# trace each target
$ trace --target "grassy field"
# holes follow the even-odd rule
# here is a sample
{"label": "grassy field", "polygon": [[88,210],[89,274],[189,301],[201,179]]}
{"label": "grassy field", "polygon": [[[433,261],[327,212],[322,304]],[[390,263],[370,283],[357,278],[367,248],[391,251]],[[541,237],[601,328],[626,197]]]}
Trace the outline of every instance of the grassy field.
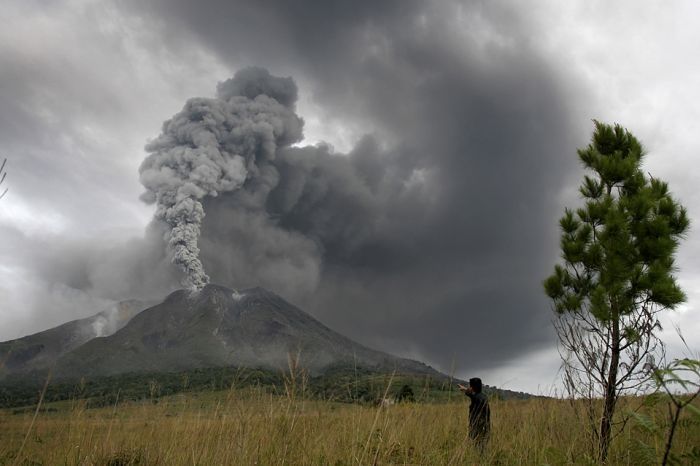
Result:
{"label": "grassy field", "polygon": [[[0,410],[0,465],[223,465],[258,465],[451,464],[588,464],[589,445],[582,413],[562,399],[492,400],[492,437],[487,451],[481,458],[466,438],[468,401],[456,392],[453,401],[442,403],[402,403],[384,407],[313,400],[294,395],[280,396],[261,389],[249,388],[181,394],[157,399],[119,403],[109,407],[87,408],[85,400],[56,402],[42,406],[35,418],[35,408]],[[610,464],[658,464],[663,450],[663,439],[638,425],[632,425],[614,442]],[[677,434],[674,450],[679,454],[690,451],[700,443],[700,424],[685,417]],[[649,414],[663,425],[663,410]]]}

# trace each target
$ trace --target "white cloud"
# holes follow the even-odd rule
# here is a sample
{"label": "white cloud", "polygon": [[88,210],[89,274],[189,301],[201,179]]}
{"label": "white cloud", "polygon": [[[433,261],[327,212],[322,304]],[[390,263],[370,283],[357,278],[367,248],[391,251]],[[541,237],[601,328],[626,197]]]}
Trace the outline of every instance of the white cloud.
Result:
{"label": "white cloud", "polygon": [[[588,138],[592,130],[591,119],[620,123],[638,137],[647,149],[645,167],[651,175],[667,181],[673,194],[688,209],[692,224],[690,232],[678,249],[678,281],[688,295],[688,301],[677,312],[666,314],[663,320],[665,328],[662,338],[669,342],[669,356],[678,356],[683,348],[673,329],[673,322],[680,326],[691,348],[697,352],[700,348],[700,318],[700,289],[697,284],[700,277],[700,264],[694,259],[700,251],[700,192],[696,189],[700,182],[700,173],[696,168],[700,151],[700,141],[697,137],[697,123],[700,119],[700,58],[697,51],[700,47],[700,33],[695,20],[700,14],[700,2],[682,1],[671,4],[660,2],[637,2],[629,0],[612,3],[601,1],[545,2],[541,8],[531,13],[531,20],[536,24],[537,46],[580,79],[580,85],[590,93],[590,97],[578,112],[582,137]],[[566,197],[571,200],[573,192],[566,192]]]}
{"label": "white cloud", "polygon": [[67,219],[59,213],[55,212],[45,212],[38,216],[36,210],[19,197],[7,195],[0,208],[0,225],[15,228],[26,235],[41,234],[47,232],[53,234],[58,234],[64,232],[68,224]]}
{"label": "white cloud", "polygon": [[547,396],[561,396],[565,395],[563,386],[559,372],[561,362],[558,351],[554,345],[531,353],[525,354],[520,358],[480,374],[463,374],[465,379],[472,377],[480,377],[485,384],[508,390],[523,391],[533,394]]}

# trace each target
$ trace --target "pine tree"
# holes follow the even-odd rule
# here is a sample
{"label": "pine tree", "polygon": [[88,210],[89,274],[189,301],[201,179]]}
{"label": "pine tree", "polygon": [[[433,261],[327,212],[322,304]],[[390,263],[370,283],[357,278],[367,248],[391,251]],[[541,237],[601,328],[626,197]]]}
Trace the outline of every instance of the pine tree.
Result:
{"label": "pine tree", "polygon": [[[670,194],[667,183],[644,174],[640,168],[644,154],[640,141],[619,125],[611,126],[596,121],[591,144],[577,152],[580,160],[592,176],[586,175],[580,188],[585,205],[575,211],[567,209],[560,221],[562,264],[556,265],[553,274],[544,281],[545,292],[552,299],[564,365],[565,382],[571,394],[588,400],[592,439],[601,461],[606,461],[611,442],[616,433],[615,410],[619,395],[644,388],[663,346],[656,336],[660,328],[658,314],[683,302],[686,297],[674,278],[674,256],[680,240],[690,225],[686,211]],[[602,413],[597,402],[596,398],[603,398]]]}

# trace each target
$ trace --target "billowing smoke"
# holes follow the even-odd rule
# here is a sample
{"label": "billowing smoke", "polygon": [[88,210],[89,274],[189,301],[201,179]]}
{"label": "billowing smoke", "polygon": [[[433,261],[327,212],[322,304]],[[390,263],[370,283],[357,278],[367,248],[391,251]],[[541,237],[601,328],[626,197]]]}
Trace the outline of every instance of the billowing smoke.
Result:
{"label": "billowing smoke", "polygon": [[238,72],[234,77],[218,85],[216,98],[194,98],[189,100],[181,111],[163,124],[162,133],[145,147],[149,154],[140,167],[140,180],[147,190],[141,197],[145,202],[157,204],[156,218],[165,222],[170,228],[166,234],[167,246],[173,260],[185,273],[184,285],[198,290],[210,281],[199,257],[198,242],[205,213],[202,202],[205,197],[215,197],[222,193],[234,191],[241,188],[247,180],[255,179],[261,172],[260,165],[274,160],[278,147],[291,145],[301,139],[303,121],[293,112],[298,90],[291,78],[272,77],[266,69],[248,68]]}
{"label": "billowing smoke", "polygon": [[[177,288],[181,269],[186,272],[186,285],[199,288],[210,280],[239,290],[259,286],[275,291],[331,327],[367,345],[434,363],[444,370],[486,367],[547,343],[549,311],[538,280],[551,268],[556,242],[557,193],[566,154],[572,147],[565,109],[543,69],[504,54],[494,67],[438,67],[430,79],[415,81],[397,72],[376,73],[393,62],[378,61],[363,71],[372,78],[352,80],[354,97],[367,108],[368,122],[377,132],[363,137],[346,153],[335,153],[329,145],[299,147],[292,144],[301,138],[302,120],[293,112],[298,92],[292,79],[271,77],[264,69],[248,68],[218,86],[216,98],[189,100],[182,111],[164,124],[162,134],[146,147],[150,153],[140,169],[147,201],[157,202],[157,214],[144,236],[119,246],[51,243],[49,248],[33,248],[33,261],[47,283],[59,282],[107,299],[158,298]],[[354,107],[343,97],[344,106],[330,108],[342,114]],[[488,359],[469,357],[465,342]],[[345,83],[327,98],[346,96]],[[426,46],[426,57],[434,57],[433,48]],[[317,82],[313,95],[325,87]]]}
{"label": "billowing smoke", "polygon": [[[287,147],[288,141],[299,138],[300,121],[290,112],[296,96],[294,83],[251,68],[221,86],[216,99],[194,99],[165,126],[163,133],[152,145],[142,175],[151,201],[158,202],[159,214],[144,236],[118,244],[103,237],[48,239],[38,246],[18,233],[11,242],[3,229],[1,248],[21,250],[25,258],[17,267],[30,264],[45,291],[38,293],[25,276],[10,277],[25,287],[15,303],[2,302],[2,309],[31,307],[75,319],[103,306],[91,299],[161,298],[178,286],[182,273],[171,261],[177,251],[197,274],[196,283],[206,282],[201,263],[213,282],[239,289],[262,285],[315,315],[328,326],[373,347],[435,363],[445,371],[490,368],[551,344],[550,310],[539,283],[556,259],[562,193],[579,180],[574,149],[587,141],[592,113],[575,110],[590,98],[569,58],[554,53],[542,40],[540,16],[512,1],[324,1],[174,0],[122,1],[119,6],[148,30],[165,32],[157,48],[187,60],[194,49],[206,52],[205,62],[187,62],[185,70],[172,84],[179,87],[213,62],[232,67],[251,60],[301,77],[323,132],[343,147],[371,130],[343,155],[323,147]],[[22,156],[29,165],[43,166],[69,129],[83,127],[68,120],[48,128],[41,112],[29,112],[37,91],[47,84],[41,79],[5,88],[0,133],[6,142],[20,135],[42,145]],[[70,107],[54,109],[56,114],[70,113],[75,95],[93,96],[95,116],[103,116],[104,88],[92,85],[86,95],[71,75],[60,82]],[[74,165],[56,164],[66,177],[85,172],[81,156]],[[251,130],[273,119],[270,139]],[[53,190],[89,191],[60,183]],[[77,297],[53,290],[81,290]],[[5,65],[24,67],[24,62],[12,59]],[[245,143],[261,149],[237,148]],[[275,159],[265,163],[262,152]]]}
{"label": "billowing smoke", "polygon": [[[258,286],[274,290],[353,338],[363,334],[370,321],[375,333],[362,342],[384,349],[391,338],[403,354],[411,354],[413,341],[429,359],[445,353],[445,348],[429,348],[461,322],[470,339],[481,335],[472,323],[508,334],[541,335],[541,320],[534,319],[541,300],[538,279],[546,261],[534,252],[515,264],[509,258],[522,256],[536,240],[521,225],[545,223],[552,197],[547,191],[531,190],[532,183],[542,183],[548,176],[530,166],[561,159],[559,150],[544,143],[539,133],[521,125],[537,112],[529,105],[512,106],[500,93],[514,86],[491,88],[479,81],[469,86],[455,87],[449,73],[409,99],[383,101],[379,113],[391,109],[391,128],[382,131],[400,136],[387,145],[383,132],[361,138],[347,154],[335,153],[329,145],[291,146],[301,138],[302,120],[293,113],[297,95],[293,80],[273,77],[264,69],[248,68],[219,85],[216,99],[190,99],[182,111],[164,124],[162,134],[146,148],[150,153],[141,169],[141,180],[148,189],[145,199],[158,202],[157,218],[167,229],[165,242],[175,263],[187,273],[187,285],[197,288],[209,281],[203,265],[214,282],[241,289]],[[539,116],[542,128],[558,128],[562,119],[552,111]],[[499,343],[481,342],[493,358],[506,357],[508,350]],[[487,109],[493,120],[508,123],[507,129],[494,131],[489,120],[480,117]],[[507,275],[509,294],[486,278]],[[453,352],[459,351],[460,336],[450,343]],[[510,313],[526,304],[532,313]],[[506,195],[494,187],[506,185],[512,193]],[[376,92],[375,100],[385,99],[384,92]],[[523,148],[532,148],[532,155],[523,156]],[[493,170],[494,162],[509,169]]]}
{"label": "billowing smoke", "polygon": [[89,323],[88,334],[89,338],[110,336],[122,328],[137,314],[144,309],[156,303],[134,300],[115,303],[86,321]]}

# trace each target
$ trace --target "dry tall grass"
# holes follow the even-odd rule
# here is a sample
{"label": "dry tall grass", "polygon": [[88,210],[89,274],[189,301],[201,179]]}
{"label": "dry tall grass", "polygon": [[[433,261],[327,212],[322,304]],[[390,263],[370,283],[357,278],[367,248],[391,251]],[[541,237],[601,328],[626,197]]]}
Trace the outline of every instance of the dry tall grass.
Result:
{"label": "dry tall grass", "polygon": [[[276,397],[261,390],[232,390],[223,392],[192,393],[138,403],[124,403],[111,407],[88,409],[84,401],[56,403],[42,408],[34,422],[32,409],[0,411],[0,465],[22,464],[31,465],[291,465],[427,464],[431,465],[470,464],[587,464],[588,445],[584,416],[564,400],[534,399],[523,401],[492,401],[492,437],[487,451],[482,458],[466,438],[468,400],[459,397],[447,404],[399,404],[382,408],[310,400],[292,395]],[[663,443],[642,429],[631,427],[614,443],[610,464],[645,465],[663,450]],[[676,452],[688,451],[699,442],[700,426],[686,418],[675,442]],[[639,437],[651,448],[639,446]],[[28,432],[29,436],[21,452],[20,448]],[[663,412],[653,414],[662,419]]]}

